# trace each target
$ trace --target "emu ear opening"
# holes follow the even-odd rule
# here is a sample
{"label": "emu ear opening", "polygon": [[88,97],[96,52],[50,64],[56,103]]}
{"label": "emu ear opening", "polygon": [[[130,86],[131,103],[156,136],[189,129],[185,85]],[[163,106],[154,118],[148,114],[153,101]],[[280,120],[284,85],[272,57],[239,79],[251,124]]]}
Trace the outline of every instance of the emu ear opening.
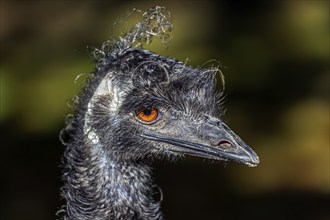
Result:
{"label": "emu ear opening", "polygon": [[134,70],[132,74],[132,82],[134,86],[141,87],[149,87],[155,84],[158,84],[164,82],[168,82],[169,80],[169,75],[168,71],[165,66],[164,66],[160,63],[156,61],[145,61],[138,65]]}
{"label": "emu ear opening", "polygon": [[127,84],[123,84],[119,83],[115,80],[113,75],[117,74],[113,72],[109,72],[102,80],[96,89],[90,101],[90,102],[89,106],[93,105],[93,101],[94,101],[99,97],[109,97],[109,101],[108,106],[111,111],[118,109],[118,107],[121,103],[122,100],[126,93],[126,90],[128,90]]}

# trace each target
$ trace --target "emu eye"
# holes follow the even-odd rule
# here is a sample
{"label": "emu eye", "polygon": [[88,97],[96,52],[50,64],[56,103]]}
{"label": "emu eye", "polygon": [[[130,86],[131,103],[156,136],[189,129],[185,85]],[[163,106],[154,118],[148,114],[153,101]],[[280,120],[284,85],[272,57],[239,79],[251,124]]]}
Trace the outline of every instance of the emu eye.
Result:
{"label": "emu eye", "polygon": [[150,107],[136,111],[136,116],[138,119],[139,120],[144,123],[152,123],[156,121],[159,117],[159,113],[158,109],[157,109],[153,107]]}

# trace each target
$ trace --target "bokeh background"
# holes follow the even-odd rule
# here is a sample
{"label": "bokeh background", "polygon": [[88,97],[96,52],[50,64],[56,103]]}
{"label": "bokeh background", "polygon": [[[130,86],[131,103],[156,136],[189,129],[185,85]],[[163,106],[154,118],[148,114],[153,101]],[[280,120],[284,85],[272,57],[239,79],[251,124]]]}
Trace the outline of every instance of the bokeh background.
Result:
{"label": "bokeh background", "polygon": [[[61,202],[59,197],[60,175],[59,163],[64,148],[58,140],[59,131],[63,127],[65,116],[71,111],[67,103],[77,92],[82,85],[81,81],[74,83],[76,76],[82,73],[88,73],[94,70],[93,57],[88,47],[100,47],[104,41],[117,36],[126,27],[120,26],[113,28],[114,22],[124,17],[134,8],[144,10],[155,5],[162,5],[169,9],[173,17],[172,40],[167,48],[155,40],[147,48],[165,56],[175,57],[193,66],[199,66],[212,59],[219,61],[226,79],[226,118],[229,125],[260,155],[261,163],[256,169],[237,164],[211,163],[197,158],[189,158],[172,163],[161,161],[155,163],[155,180],[165,193],[162,208],[166,219],[329,219],[329,69],[329,1],[229,1],[0,1],[1,97],[1,188],[0,219],[24,219],[38,220],[55,219],[55,213]],[[123,26],[134,24],[141,14],[135,13]]]}

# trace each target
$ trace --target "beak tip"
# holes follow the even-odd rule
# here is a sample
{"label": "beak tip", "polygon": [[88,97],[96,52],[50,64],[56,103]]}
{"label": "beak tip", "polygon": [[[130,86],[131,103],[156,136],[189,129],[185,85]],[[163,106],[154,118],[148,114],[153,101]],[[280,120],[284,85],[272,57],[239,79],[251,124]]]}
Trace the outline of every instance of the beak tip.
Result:
{"label": "beak tip", "polygon": [[250,162],[249,160],[246,164],[250,167],[254,167],[258,166],[258,164],[260,163],[260,159],[259,158],[256,154],[250,157]]}

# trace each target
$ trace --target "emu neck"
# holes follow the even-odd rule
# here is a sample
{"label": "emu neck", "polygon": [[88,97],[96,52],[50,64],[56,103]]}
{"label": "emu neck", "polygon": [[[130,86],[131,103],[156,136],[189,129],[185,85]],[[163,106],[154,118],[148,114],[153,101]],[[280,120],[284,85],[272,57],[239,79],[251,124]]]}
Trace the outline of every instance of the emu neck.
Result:
{"label": "emu neck", "polygon": [[83,145],[77,146],[73,145],[69,146],[65,156],[67,161],[64,179],[67,182],[63,188],[63,197],[67,200],[66,215],[65,219],[158,219],[162,219],[159,202],[155,201],[152,196],[152,189],[154,186],[151,179],[149,166],[141,162],[127,161],[122,161],[105,154],[102,146],[86,141]]}

